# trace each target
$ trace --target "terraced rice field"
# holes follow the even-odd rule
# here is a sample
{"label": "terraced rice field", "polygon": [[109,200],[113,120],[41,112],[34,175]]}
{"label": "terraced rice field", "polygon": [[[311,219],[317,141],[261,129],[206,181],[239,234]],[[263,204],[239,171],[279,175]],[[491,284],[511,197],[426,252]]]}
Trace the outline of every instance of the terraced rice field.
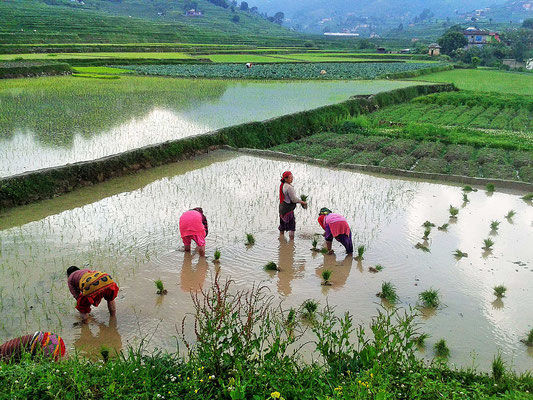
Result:
{"label": "terraced rice field", "polygon": [[[192,310],[190,292],[208,286],[216,269],[235,280],[237,288],[246,288],[261,280],[286,307],[297,307],[308,298],[337,307],[337,312],[350,311],[358,323],[367,324],[382,304],[376,296],[383,282],[390,281],[396,286],[400,307],[417,307],[419,293],[430,288],[438,290],[443,305],[435,309],[420,308],[421,331],[431,335],[420,357],[433,358],[432,346],[443,337],[451,350],[450,362],[464,366],[475,364],[486,371],[497,351],[519,371],[530,369],[533,355],[520,341],[529,330],[533,314],[533,294],[529,283],[533,272],[533,260],[531,252],[533,208],[516,193],[487,193],[483,190],[468,194],[470,203],[464,203],[460,187],[374,176],[286,161],[276,161],[220,151],[207,156],[130,175],[43,202],[10,210],[0,220],[0,340],[44,328],[62,334],[69,348],[96,354],[102,345],[119,349],[138,344],[145,337],[148,351],[156,347],[175,351],[177,331],[184,316]],[[79,320],[66,284],[65,269],[70,265],[91,265],[109,272],[122,288],[117,301],[118,322],[110,321],[104,305],[96,310],[88,326],[72,325]],[[312,236],[322,231],[316,220],[319,209],[325,206],[346,216],[352,228],[355,246],[367,246],[362,262],[345,256],[339,244],[334,242],[335,256],[310,252]],[[297,231],[295,242],[280,238],[277,231],[279,175],[287,168],[294,173],[296,192],[309,194],[309,209],[296,209]],[[210,224],[206,260],[182,253],[177,221],[181,212],[202,205]],[[432,229],[426,242],[422,238],[425,221],[448,226],[446,230]],[[503,284],[508,288],[505,298],[495,298],[492,287]],[[156,295],[155,279],[161,279],[168,290],[167,296]],[[331,286],[322,285],[321,272],[332,269]],[[272,260],[282,271],[268,273],[262,267]],[[495,242],[491,251],[481,249],[487,236]],[[255,235],[255,245],[246,247],[246,232]],[[449,205],[458,207],[458,219],[450,219]],[[212,262],[216,248],[222,253],[219,267]],[[455,258],[456,248],[468,253],[468,257]],[[491,231],[491,220],[500,221],[499,230]],[[372,273],[368,268],[383,265],[382,272]],[[429,253],[414,247],[424,241]],[[512,209],[517,213],[512,219],[503,217]]]}

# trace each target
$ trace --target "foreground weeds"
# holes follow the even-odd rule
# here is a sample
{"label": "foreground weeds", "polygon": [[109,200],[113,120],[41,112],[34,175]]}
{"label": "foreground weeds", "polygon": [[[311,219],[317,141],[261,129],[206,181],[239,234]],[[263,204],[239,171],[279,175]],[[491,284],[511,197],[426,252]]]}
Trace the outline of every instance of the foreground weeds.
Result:
{"label": "foreground weeds", "polygon": [[[258,286],[242,291],[233,290],[231,281],[222,282],[216,275],[213,285],[204,292],[193,295],[195,311],[184,320],[179,333],[187,351],[185,356],[158,352],[147,355],[141,350],[133,350],[96,362],[74,357],[60,363],[32,360],[28,355],[18,364],[0,364],[0,398],[71,399],[133,398],[152,399],[242,399],[263,400],[272,398],[297,399],[469,399],[495,398],[524,399],[533,391],[533,379],[529,376],[516,376],[503,367],[489,375],[470,370],[453,370],[443,361],[423,362],[416,355],[421,336],[413,311],[381,309],[368,326],[357,326],[349,313],[338,316],[333,307],[326,305],[312,320],[298,321],[295,310],[285,310],[275,303],[266,288]],[[303,359],[304,351],[313,353],[314,362],[306,363]]]}

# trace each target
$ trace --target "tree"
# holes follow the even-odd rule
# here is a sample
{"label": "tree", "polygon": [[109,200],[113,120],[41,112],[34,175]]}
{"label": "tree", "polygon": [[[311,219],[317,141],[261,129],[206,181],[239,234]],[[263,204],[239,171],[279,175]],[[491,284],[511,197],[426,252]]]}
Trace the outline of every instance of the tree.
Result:
{"label": "tree", "polygon": [[274,22],[281,25],[284,19],[284,13],[280,11],[274,14],[273,21]]}
{"label": "tree", "polygon": [[232,20],[231,18],[232,22],[237,23],[241,20],[240,19],[239,15],[233,15]]}
{"label": "tree", "polygon": [[528,29],[533,29],[533,19],[527,19],[523,21],[522,27]]}
{"label": "tree", "polygon": [[398,26],[397,31],[403,31],[404,27],[403,23],[400,23]]}
{"label": "tree", "polygon": [[481,61],[481,59],[479,57],[475,56],[473,58],[472,56],[471,63],[472,67],[475,69],[478,67]]}
{"label": "tree", "polygon": [[466,37],[460,32],[454,31],[449,31],[443,35],[438,41],[438,43],[441,47],[441,53],[449,55],[454,51],[460,48],[462,48],[468,44]]}
{"label": "tree", "polygon": [[249,7],[248,3],[246,1],[242,1],[240,5],[240,9],[243,11],[248,11]]}
{"label": "tree", "polygon": [[258,13],[258,7],[254,6],[250,8],[250,12],[253,14],[254,14]]}

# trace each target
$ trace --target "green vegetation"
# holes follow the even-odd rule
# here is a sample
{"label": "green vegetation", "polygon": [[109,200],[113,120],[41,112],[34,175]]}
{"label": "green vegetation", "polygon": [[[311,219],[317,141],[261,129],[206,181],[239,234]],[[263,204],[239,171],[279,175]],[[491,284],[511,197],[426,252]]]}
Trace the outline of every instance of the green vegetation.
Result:
{"label": "green vegetation", "polygon": [[331,280],[332,271],[330,270],[324,270],[321,275],[323,280],[323,285],[331,285],[330,278]]}
{"label": "green vegetation", "polygon": [[[200,78],[198,77],[211,78],[256,79],[377,79],[397,72],[410,71],[427,68],[427,64],[421,63],[301,63],[297,64],[289,63],[281,64],[258,64],[248,69],[244,64],[203,64],[155,65],[131,65],[123,67],[141,74]],[[325,75],[321,74],[322,69],[326,71]]]}
{"label": "green vegetation", "polygon": [[510,219],[512,219],[516,214],[517,213],[513,210],[511,210],[506,214],[505,218]]}
{"label": "green vegetation", "polygon": [[489,251],[491,250],[493,245],[494,245],[494,241],[490,238],[486,238],[488,239],[484,239],[483,244],[484,242],[484,246],[482,248],[487,251]]}
{"label": "green vegetation", "polygon": [[523,200],[528,201],[532,201],[533,199],[533,193],[529,193],[525,195],[522,198]]}
{"label": "green vegetation", "polygon": [[440,304],[440,300],[438,292],[438,290],[433,289],[429,289],[425,291],[424,291],[419,294],[419,298],[420,304],[424,307],[437,308]]}
{"label": "green vegetation", "polygon": [[423,251],[424,252],[430,252],[430,250],[428,246],[422,243],[417,243],[415,246],[416,249],[419,249]]}
{"label": "green vegetation", "polygon": [[164,285],[162,281],[162,280],[158,279],[160,280],[155,280],[154,283],[156,287],[157,291],[157,294],[164,295],[168,293],[166,289],[165,290]]}
{"label": "green vegetation", "polygon": [[312,240],[312,246],[311,250],[315,252],[317,252],[320,250],[317,247],[318,243],[318,239],[316,235],[315,235]]}
{"label": "green vegetation", "polygon": [[432,229],[431,228],[436,226],[435,224],[429,221],[425,221],[422,225],[424,227],[428,229]]}
{"label": "green vegetation", "polygon": [[378,293],[377,296],[385,300],[391,304],[395,304],[399,299],[399,298],[396,292],[396,287],[390,282],[383,282],[381,288],[381,292]]}
{"label": "green vegetation", "polygon": [[303,319],[307,320],[308,321],[312,321],[315,319],[315,315],[318,308],[318,302],[312,299],[306,299],[302,304],[300,308],[300,313]]}
{"label": "green vegetation", "polygon": [[464,186],[462,190],[465,192],[475,192],[478,190],[476,189],[475,189],[468,185],[467,185],[465,186]]}
{"label": "green vegetation", "polygon": [[499,227],[500,223],[499,221],[493,220],[490,225],[491,230],[493,231],[497,231]]}
{"label": "green vegetation", "polygon": [[119,68],[105,67],[75,67],[73,70],[77,73],[95,74],[99,75],[103,75],[107,74],[116,75],[126,74],[132,72],[124,69]]}
{"label": "green vegetation", "polygon": [[527,338],[522,340],[527,346],[533,346],[533,330],[532,328],[528,334]]}
{"label": "green vegetation", "polygon": [[494,192],[495,188],[494,184],[489,183],[489,184],[486,185],[486,191],[490,193]]}
{"label": "green vegetation", "polygon": [[500,352],[498,352],[498,353],[494,358],[492,364],[492,375],[495,381],[496,382],[500,382],[504,379],[506,372],[506,367],[505,363],[502,358]]}
{"label": "green vegetation", "polygon": [[268,262],[264,267],[264,270],[269,271],[279,271],[279,269],[276,263],[271,261],[272,262]]}
{"label": "green vegetation", "polygon": [[69,65],[64,63],[56,63],[32,61],[11,61],[9,62],[0,62],[0,79],[5,78],[30,77],[35,76],[63,75],[71,73],[71,69]]}
{"label": "green vegetation", "polygon": [[253,235],[254,234],[247,233],[246,236],[246,244],[247,246],[251,246],[255,244],[255,239]]}
{"label": "green vegetation", "polygon": [[446,231],[449,226],[449,223],[446,223],[438,227],[438,230],[441,231]]}
{"label": "green vegetation", "polygon": [[454,252],[454,256],[459,259],[463,258],[464,257],[468,257],[468,253],[462,252],[462,251],[458,249]]}
{"label": "green vegetation", "polygon": [[425,342],[430,336],[430,335],[426,333],[422,333],[414,338],[414,343],[415,343],[417,347],[422,349],[425,348]]}
{"label": "green vegetation", "polygon": [[494,295],[499,298],[505,297],[505,292],[506,294],[507,288],[503,285],[498,285],[493,288],[494,292]]}
{"label": "green vegetation", "polygon": [[470,202],[470,201],[467,194],[465,193],[463,193],[462,197],[463,201],[465,204],[469,202]]}
{"label": "green vegetation", "polygon": [[219,249],[217,248],[214,253],[214,260],[215,262],[219,262],[220,261],[221,253]]}
{"label": "green vegetation", "polygon": [[354,258],[357,260],[361,261],[365,258],[363,257],[365,250],[365,246],[363,245],[361,245],[357,247],[357,251],[358,255]]}
{"label": "green vegetation", "polygon": [[449,210],[450,218],[456,218],[459,212],[459,209],[450,205]]}
{"label": "green vegetation", "polygon": [[450,351],[446,344],[446,340],[442,339],[441,340],[434,344],[434,350],[437,357],[442,358],[448,358],[450,353]]}
{"label": "green vegetation", "polygon": [[424,234],[422,238],[425,240],[428,240],[429,238],[430,232],[431,234],[431,230],[430,228],[426,228],[424,232]]}
{"label": "green vegetation", "polygon": [[481,69],[457,69],[448,71],[439,72],[414,79],[426,81],[452,83],[460,89],[470,90],[480,92],[488,92],[509,93],[523,95],[531,95],[531,89],[533,86],[533,75],[525,73],[518,73]]}

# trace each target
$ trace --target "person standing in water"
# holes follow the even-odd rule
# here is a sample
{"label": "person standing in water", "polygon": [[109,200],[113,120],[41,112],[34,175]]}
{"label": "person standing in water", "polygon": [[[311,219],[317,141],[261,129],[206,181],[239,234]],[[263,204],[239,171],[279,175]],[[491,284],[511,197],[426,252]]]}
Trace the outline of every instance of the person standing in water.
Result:
{"label": "person standing in water", "polygon": [[194,241],[197,245],[198,251],[201,257],[205,257],[205,246],[206,242],[205,239],[208,234],[208,223],[202,208],[198,207],[182,213],[179,223],[180,234],[185,248],[185,252],[191,252],[191,241]]}
{"label": "person standing in water", "polygon": [[303,208],[307,206],[306,202],[301,200],[297,197],[293,186],[292,185],[294,178],[290,171],[285,171],[282,176],[281,184],[279,188],[279,195],[280,201],[279,206],[280,224],[278,228],[281,235],[284,235],[285,231],[288,231],[290,239],[294,239],[296,224],[294,213],[297,204],[301,204]]}
{"label": "person standing in water", "polygon": [[332,254],[332,243],[334,238],[344,246],[347,254],[353,254],[353,249],[352,236],[350,228],[346,220],[342,215],[334,213],[327,208],[322,208],[320,211],[318,221],[321,226],[325,231],[324,236],[329,254]]}
{"label": "person standing in water", "polygon": [[13,361],[18,362],[24,353],[29,353],[33,357],[40,356],[48,357],[55,361],[59,361],[61,358],[65,357],[67,352],[65,344],[61,336],[60,336],[51,332],[38,331],[33,334],[31,334],[12,339],[0,345],[0,361],[5,362]]}
{"label": "person standing in water", "polygon": [[87,320],[92,306],[97,307],[103,298],[107,301],[108,309],[111,317],[116,316],[116,309],[115,300],[119,292],[119,288],[110,275],[104,272],[87,269],[80,269],[76,266],[72,266],[67,269],[68,283],[69,290],[77,301],[76,309],[79,311],[83,322]]}

